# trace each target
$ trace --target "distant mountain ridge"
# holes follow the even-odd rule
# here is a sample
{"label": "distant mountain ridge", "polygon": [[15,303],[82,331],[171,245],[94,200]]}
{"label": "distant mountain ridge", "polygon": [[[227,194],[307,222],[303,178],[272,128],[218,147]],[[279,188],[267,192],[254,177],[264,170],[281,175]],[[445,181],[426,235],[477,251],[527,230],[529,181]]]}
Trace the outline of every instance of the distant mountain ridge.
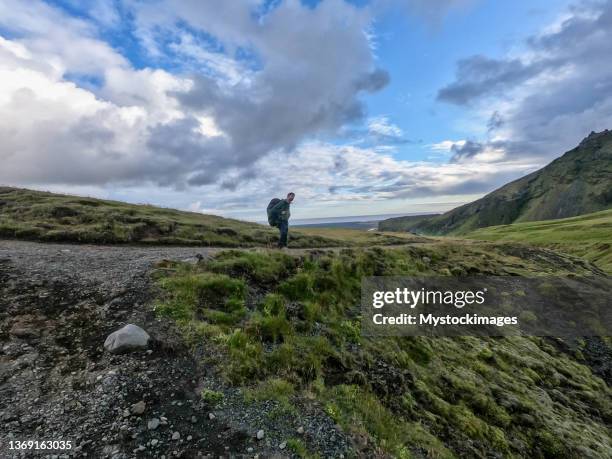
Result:
{"label": "distant mountain ridge", "polygon": [[[407,229],[420,233],[434,235],[461,234],[483,227],[521,222],[566,218],[612,208],[612,131],[606,130],[599,133],[593,132],[577,146],[541,169],[505,185],[480,199],[451,210],[441,215],[416,222]],[[379,227],[385,226],[384,220]]]}

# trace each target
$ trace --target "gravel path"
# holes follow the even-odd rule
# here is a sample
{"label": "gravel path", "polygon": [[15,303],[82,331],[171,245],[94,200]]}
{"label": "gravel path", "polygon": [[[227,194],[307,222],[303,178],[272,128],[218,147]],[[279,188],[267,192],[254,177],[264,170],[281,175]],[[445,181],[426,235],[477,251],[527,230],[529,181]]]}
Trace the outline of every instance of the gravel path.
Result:
{"label": "gravel path", "polygon": [[40,243],[23,241],[5,240],[0,240],[0,259],[9,259],[14,266],[30,276],[46,276],[59,277],[63,276],[68,279],[78,279],[88,282],[98,283],[102,287],[111,287],[149,269],[153,263],[162,259],[183,260],[194,260],[198,254],[204,257],[221,250],[216,248],[181,247],[108,246]]}

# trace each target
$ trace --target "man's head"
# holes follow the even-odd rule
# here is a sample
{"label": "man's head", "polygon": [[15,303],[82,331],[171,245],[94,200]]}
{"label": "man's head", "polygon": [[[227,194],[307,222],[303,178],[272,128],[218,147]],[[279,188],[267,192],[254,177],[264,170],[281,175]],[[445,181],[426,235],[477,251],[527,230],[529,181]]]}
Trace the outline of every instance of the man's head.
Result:
{"label": "man's head", "polygon": [[290,203],[294,200],[295,196],[295,193],[291,192],[287,194],[287,196],[286,200]]}

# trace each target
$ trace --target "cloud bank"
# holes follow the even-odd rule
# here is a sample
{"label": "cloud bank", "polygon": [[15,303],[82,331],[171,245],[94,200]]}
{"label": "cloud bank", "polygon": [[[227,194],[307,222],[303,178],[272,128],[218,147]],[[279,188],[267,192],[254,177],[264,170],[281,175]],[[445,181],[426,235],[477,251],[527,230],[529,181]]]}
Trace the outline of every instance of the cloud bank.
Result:
{"label": "cloud bank", "polygon": [[458,62],[455,81],[440,89],[436,98],[440,101],[478,110],[484,118],[488,118],[488,139],[477,143],[472,142],[455,151],[454,160],[465,160],[488,150],[502,150],[509,156],[516,158],[523,156],[538,157],[545,161],[575,146],[577,142],[591,131],[598,131],[612,127],[612,20],[612,1],[586,1],[578,3],[557,22],[538,34],[527,38],[524,49],[504,58],[495,58],[479,55],[468,57]]}
{"label": "cloud bank", "polygon": [[[333,135],[342,125],[360,120],[366,112],[359,96],[380,90],[388,83],[388,73],[376,67],[366,30],[371,20],[368,10],[340,1],[327,1],[312,9],[295,0],[286,1],[266,12],[259,2],[207,2],[191,1],[129,2],[124,5],[134,17],[134,34],[152,58],[182,66],[177,72],[151,68],[137,69],[101,38],[101,30],[91,21],[76,19],[44,3],[3,0],[0,4],[0,27],[11,32],[10,38],[0,38],[0,69],[3,86],[0,95],[0,108],[2,145],[0,154],[9,164],[0,174],[0,180],[30,183],[104,184],[110,182],[142,182],[179,187],[223,182],[225,173],[238,171],[248,178],[256,161],[276,151],[291,152],[302,140]],[[116,16],[108,8],[102,22],[109,27],[116,26]]]}

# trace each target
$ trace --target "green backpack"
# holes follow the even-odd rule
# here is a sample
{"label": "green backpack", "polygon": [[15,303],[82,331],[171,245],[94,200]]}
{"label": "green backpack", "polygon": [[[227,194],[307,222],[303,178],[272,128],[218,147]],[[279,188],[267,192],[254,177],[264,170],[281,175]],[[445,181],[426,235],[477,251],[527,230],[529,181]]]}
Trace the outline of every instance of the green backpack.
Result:
{"label": "green backpack", "polygon": [[268,221],[269,225],[274,227],[278,226],[279,222],[279,217],[277,213],[278,212],[273,211],[274,207],[282,200],[278,198],[273,198],[269,203],[267,207],[267,213]]}

